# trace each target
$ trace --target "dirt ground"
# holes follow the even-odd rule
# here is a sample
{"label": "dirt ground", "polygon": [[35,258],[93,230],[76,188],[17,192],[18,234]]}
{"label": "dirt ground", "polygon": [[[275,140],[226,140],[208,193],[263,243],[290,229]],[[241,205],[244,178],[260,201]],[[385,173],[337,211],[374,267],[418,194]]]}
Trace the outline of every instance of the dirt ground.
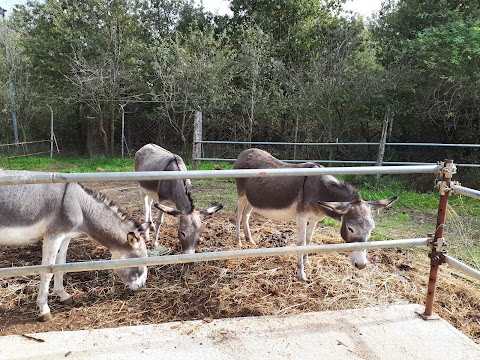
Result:
{"label": "dirt ground", "polygon": [[[306,270],[309,282],[302,282],[296,279],[296,256],[290,256],[207,262],[182,265],[151,266],[146,286],[137,292],[130,291],[109,271],[70,273],[65,276],[65,288],[74,296],[75,304],[62,304],[53,296],[48,300],[54,319],[45,323],[36,322],[37,308],[35,302],[39,277],[34,276],[0,279],[0,335],[33,333],[37,332],[88,329],[168,322],[172,321],[202,319],[267,315],[357,308],[380,305],[404,303],[424,304],[429,268],[427,249],[387,249],[369,251],[370,264],[365,270],[357,270],[351,266],[346,253],[324,253],[310,256],[310,265]],[[443,265],[439,272],[434,311],[476,342],[480,344],[480,284]],[[198,252],[238,249],[234,244],[235,230],[232,210],[225,209],[204,222],[203,241]],[[251,218],[252,232],[258,247],[275,247],[295,244],[294,224],[274,222],[253,214]],[[117,183],[95,183],[88,186],[104,193],[135,219],[141,220],[143,210],[135,183]],[[36,265],[41,263],[41,243],[19,249],[0,247],[0,267]],[[86,236],[71,242],[67,257],[68,262],[109,259],[108,251]],[[176,232],[176,219],[167,216],[161,232],[160,244],[169,248],[171,254],[180,253]],[[338,231],[333,228],[318,225],[312,243],[341,243]],[[197,193],[215,191],[210,188],[196,188]],[[254,247],[244,243],[243,248]]]}

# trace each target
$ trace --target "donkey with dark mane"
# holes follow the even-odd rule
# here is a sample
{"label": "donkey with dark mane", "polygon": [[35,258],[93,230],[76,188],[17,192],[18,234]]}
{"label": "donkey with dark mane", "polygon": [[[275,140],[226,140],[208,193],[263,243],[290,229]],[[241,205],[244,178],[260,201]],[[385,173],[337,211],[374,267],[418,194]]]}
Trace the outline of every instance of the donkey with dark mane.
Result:
{"label": "donkey with dark mane", "polygon": [[[398,197],[393,197],[389,199],[367,202],[362,200],[357,190],[352,186],[344,183],[329,175],[318,175],[314,176],[298,176],[251,178],[236,178],[236,184],[238,198],[236,216],[236,243],[241,246],[240,233],[240,227],[242,225],[246,240],[254,245],[249,226],[249,218],[252,210],[270,219],[284,221],[296,219],[297,233],[297,246],[309,244],[318,221],[327,216],[341,222],[340,234],[347,243],[368,241],[375,224],[372,215],[372,211],[385,208],[395,201]],[[311,163],[292,164],[280,161],[267,152],[262,150],[253,148],[243,151],[238,157],[234,165],[234,169],[293,168],[313,168],[322,166]],[[350,257],[352,264],[362,270],[367,264],[366,250],[350,252]],[[307,259],[307,253],[298,256],[297,269],[297,276],[302,280],[307,280],[303,266]]]}
{"label": "donkey with dark mane", "polygon": [[[177,217],[179,225],[178,230],[178,237],[184,253],[194,253],[196,247],[201,241],[202,218],[210,215],[220,210],[223,206],[218,204],[205,210],[196,210],[194,207],[191,192],[192,185],[190,179],[175,179],[173,180],[162,180],[140,181],[139,183],[145,210],[145,221],[152,221],[152,211],[151,206],[154,201],[158,202],[153,205],[159,210],[155,224],[155,230],[153,238],[153,246],[157,246],[158,240],[159,229],[163,221],[164,213]],[[187,169],[183,160],[179,155],[174,154],[167,150],[155,144],[146,144],[135,153],[135,171],[186,171]]]}
{"label": "donkey with dark mane", "polygon": [[[140,225],[130,219],[108,200],[104,196],[87,189],[76,183],[56,184],[6,185],[0,187],[0,245],[13,246],[23,246],[42,240],[42,265],[62,264],[66,262],[66,255],[70,239],[85,233],[110,250],[113,259],[134,258],[147,257],[144,233],[149,224]],[[48,303],[48,292],[50,280],[54,277],[54,293],[59,296],[61,302],[68,302],[72,296],[64,290],[63,273],[41,274],[37,300],[39,310],[38,321],[47,321],[52,317]],[[147,267],[142,266],[113,270],[131,290],[137,290],[144,285],[147,277]],[[29,174],[29,172],[11,171],[1,171],[7,174]]]}

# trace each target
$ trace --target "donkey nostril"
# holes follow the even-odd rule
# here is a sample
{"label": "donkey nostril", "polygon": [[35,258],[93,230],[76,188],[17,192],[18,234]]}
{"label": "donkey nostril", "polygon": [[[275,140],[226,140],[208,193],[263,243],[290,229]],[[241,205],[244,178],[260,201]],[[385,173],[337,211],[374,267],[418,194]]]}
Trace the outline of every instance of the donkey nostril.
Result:
{"label": "donkey nostril", "polygon": [[367,263],[359,263],[361,264],[356,263],[354,264],[356,268],[361,270],[365,268],[367,265]]}

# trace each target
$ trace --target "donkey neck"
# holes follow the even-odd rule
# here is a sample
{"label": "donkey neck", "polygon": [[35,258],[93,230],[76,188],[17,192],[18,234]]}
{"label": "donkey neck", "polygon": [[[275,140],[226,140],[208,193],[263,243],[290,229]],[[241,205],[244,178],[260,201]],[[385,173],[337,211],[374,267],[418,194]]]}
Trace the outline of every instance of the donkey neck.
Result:
{"label": "donkey neck", "polygon": [[84,189],[85,195],[81,202],[83,217],[83,231],[104,246],[112,250],[126,246],[128,244],[127,237],[128,232],[134,231],[136,227],[134,222],[126,217],[126,215],[120,212],[116,206],[102,195]]}
{"label": "donkey neck", "polygon": [[[345,183],[330,175],[326,175],[324,176],[319,176],[315,182],[311,182],[307,179],[305,186],[309,188],[309,191],[313,191],[316,194],[310,198],[309,201],[314,202],[313,206],[318,209],[318,201],[333,202],[361,202],[361,197],[357,190],[351,185]],[[341,216],[335,212],[322,208],[321,211],[330,217],[337,220],[341,220]]]}

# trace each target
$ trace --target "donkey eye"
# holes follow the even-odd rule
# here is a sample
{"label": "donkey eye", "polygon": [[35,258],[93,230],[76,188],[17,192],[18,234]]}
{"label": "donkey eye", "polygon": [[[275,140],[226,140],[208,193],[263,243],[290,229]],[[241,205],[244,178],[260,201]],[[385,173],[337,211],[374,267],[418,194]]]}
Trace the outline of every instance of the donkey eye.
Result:
{"label": "donkey eye", "polygon": [[186,238],[186,233],[184,232],[180,232],[180,236],[183,238]]}
{"label": "donkey eye", "polygon": [[354,233],[354,229],[351,227],[347,227],[348,231],[352,233]]}

